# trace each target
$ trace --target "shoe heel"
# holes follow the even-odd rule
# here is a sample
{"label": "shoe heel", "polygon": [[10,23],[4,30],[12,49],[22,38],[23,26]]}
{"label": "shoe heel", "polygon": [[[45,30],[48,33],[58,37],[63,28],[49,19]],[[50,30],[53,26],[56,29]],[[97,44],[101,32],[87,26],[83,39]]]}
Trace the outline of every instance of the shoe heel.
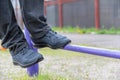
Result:
{"label": "shoe heel", "polygon": [[18,63],[14,62],[13,63],[14,65],[18,65]]}
{"label": "shoe heel", "polygon": [[34,47],[39,48],[49,47],[45,44],[35,44]]}

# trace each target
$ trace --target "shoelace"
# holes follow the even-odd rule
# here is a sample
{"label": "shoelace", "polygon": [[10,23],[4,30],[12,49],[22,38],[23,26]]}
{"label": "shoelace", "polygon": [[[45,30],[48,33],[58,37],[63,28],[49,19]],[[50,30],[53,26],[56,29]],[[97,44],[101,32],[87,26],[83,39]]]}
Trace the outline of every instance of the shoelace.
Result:
{"label": "shoelace", "polygon": [[25,55],[25,49],[24,51],[25,47],[23,47],[20,51],[21,54],[24,55]]}
{"label": "shoelace", "polygon": [[[51,38],[51,34],[53,35],[57,35],[57,32],[56,32],[52,30],[51,31],[51,32],[50,31],[48,37]],[[60,38],[58,36],[54,36],[56,38]]]}

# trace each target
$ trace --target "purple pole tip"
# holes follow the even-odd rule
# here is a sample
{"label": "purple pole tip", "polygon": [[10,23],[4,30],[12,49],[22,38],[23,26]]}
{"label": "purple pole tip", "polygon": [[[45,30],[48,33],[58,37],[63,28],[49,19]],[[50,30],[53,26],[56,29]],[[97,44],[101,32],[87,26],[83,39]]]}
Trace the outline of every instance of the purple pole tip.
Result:
{"label": "purple pole tip", "polygon": [[[34,65],[29,67],[28,66],[27,71],[28,75],[32,77],[35,76],[37,76],[39,73],[39,65],[37,64]],[[35,51],[37,51],[37,49],[33,47],[32,41],[29,35],[29,33],[27,29],[25,27],[25,33],[24,31],[26,39],[30,47]]]}
{"label": "purple pole tip", "polygon": [[100,48],[90,47],[81,46],[73,45],[68,45],[64,47],[64,50],[67,50],[72,51],[85,53],[90,54],[102,56],[114,58],[120,59],[120,51],[118,50],[112,50]]}

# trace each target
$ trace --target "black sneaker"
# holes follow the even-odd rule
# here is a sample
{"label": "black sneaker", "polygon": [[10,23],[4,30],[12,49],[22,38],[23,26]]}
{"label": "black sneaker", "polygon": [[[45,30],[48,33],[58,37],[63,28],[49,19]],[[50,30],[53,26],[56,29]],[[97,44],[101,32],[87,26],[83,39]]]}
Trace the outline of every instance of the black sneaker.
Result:
{"label": "black sneaker", "polygon": [[57,32],[55,32],[51,30],[50,30],[46,35],[39,40],[34,40],[33,38],[33,42],[36,44],[34,46],[38,48],[47,47],[49,47],[53,49],[63,48],[72,41],[66,37],[56,33]]}
{"label": "black sneaker", "polygon": [[[36,52],[29,48],[26,48],[26,47],[22,49],[17,53],[18,54],[12,55],[13,61],[14,66],[15,65],[19,65],[24,68],[31,66],[43,60],[44,59],[42,55]],[[12,54],[13,54],[13,53],[12,52]]]}

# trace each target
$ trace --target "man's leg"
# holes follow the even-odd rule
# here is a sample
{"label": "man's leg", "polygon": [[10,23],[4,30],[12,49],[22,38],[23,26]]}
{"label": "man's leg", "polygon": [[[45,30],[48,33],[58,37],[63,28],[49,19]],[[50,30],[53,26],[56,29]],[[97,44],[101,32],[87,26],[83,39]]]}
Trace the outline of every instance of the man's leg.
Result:
{"label": "man's leg", "polygon": [[22,32],[17,23],[16,20],[13,9],[12,5],[10,1],[11,0],[0,0],[0,39],[2,39],[2,46],[9,49],[13,59],[14,64],[17,64],[23,67],[27,67],[36,63],[37,62],[42,60],[43,59],[42,55],[38,54],[39,53],[34,52],[29,48],[27,43]]}
{"label": "man's leg", "polygon": [[70,42],[70,40],[63,36],[58,34],[55,32],[51,30],[51,29],[46,22],[46,18],[44,16],[44,0],[18,0],[20,1],[21,9],[23,17],[23,19],[27,28],[31,34],[31,37],[33,41],[35,44],[35,46],[40,48],[41,47],[48,46],[54,49],[61,48],[62,48]]}
{"label": "man's leg", "polygon": [[44,36],[50,29],[46,23],[46,18],[44,16],[44,9],[43,11],[44,7],[43,3],[44,5],[44,0],[19,0],[21,8],[23,18],[25,25],[31,34],[33,36],[37,38]]}

